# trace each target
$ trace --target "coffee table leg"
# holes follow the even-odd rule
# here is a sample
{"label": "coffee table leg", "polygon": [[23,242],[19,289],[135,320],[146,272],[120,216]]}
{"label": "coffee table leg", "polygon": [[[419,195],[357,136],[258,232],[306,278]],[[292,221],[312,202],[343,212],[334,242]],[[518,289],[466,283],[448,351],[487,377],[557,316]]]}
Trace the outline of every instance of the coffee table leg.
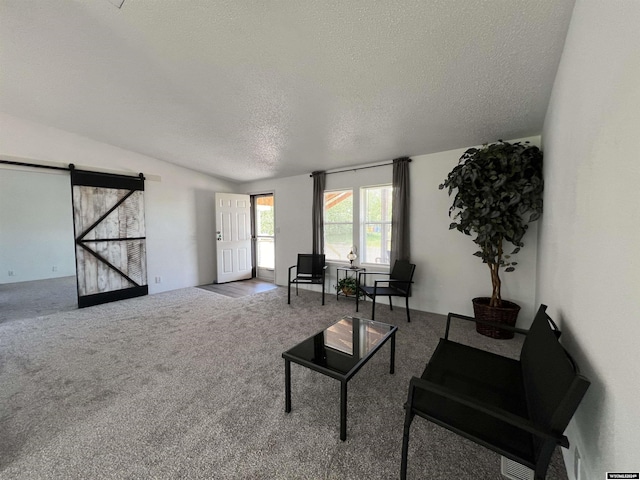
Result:
{"label": "coffee table leg", "polygon": [[394,332],[391,337],[391,341],[390,366],[390,374],[394,374],[395,360],[395,332]]}
{"label": "coffee table leg", "polygon": [[346,439],[347,417],[347,381],[341,381],[340,416],[340,439],[345,442]]}
{"label": "coffee table leg", "polygon": [[285,412],[288,413],[291,411],[291,386],[290,361],[285,359]]}

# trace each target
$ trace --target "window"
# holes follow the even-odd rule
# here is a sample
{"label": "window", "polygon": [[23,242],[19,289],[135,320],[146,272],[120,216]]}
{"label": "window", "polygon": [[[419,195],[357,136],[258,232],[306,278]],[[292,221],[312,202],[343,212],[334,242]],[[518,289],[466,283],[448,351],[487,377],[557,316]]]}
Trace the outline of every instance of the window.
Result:
{"label": "window", "polygon": [[[357,262],[361,263],[389,265],[391,233],[392,203],[392,185],[381,185],[360,188],[360,196],[353,196],[353,189],[324,191],[324,251],[327,260],[343,262],[347,262],[347,255],[353,247],[358,256]],[[359,211],[360,215],[353,215]]]}
{"label": "window", "polygon": [[376,263],[388,265],[390,263],[392,203],[392,185],[387,185],[361,188],[361,255],[361,263]]}
{"label": "window", "polygon": [[326,259],[331,260],[345,261],[348,254],[353,244],[353,223],[354,219],[353,204],[353,190],[341,190],[337,191],[324,191],[324,247]]}

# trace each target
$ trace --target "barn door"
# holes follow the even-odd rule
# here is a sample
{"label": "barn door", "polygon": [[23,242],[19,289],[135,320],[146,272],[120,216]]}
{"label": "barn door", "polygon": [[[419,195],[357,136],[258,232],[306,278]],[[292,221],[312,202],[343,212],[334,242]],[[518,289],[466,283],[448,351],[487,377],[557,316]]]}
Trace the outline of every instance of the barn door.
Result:
{"label": "barn door", "polygon": [[78,296],[78,304],[79,308],[148,294],[146,263],[146,243],[144,213],[144,176],[134,177],[76,170],[72,168],[71,174]]}

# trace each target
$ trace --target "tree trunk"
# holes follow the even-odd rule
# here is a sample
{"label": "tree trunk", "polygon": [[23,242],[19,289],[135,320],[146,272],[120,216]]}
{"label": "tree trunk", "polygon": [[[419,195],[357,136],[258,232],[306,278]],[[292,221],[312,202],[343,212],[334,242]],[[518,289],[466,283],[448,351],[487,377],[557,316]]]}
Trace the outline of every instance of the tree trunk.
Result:
{"label": "tree trunk", "polygon": [[491,272],[492,286],[492,295],[491,297],[490,306],[495,307],[501,306],[501,280],[499,276],[499,264],[488,264]]}
{"label": "tree trunk", "polygon": [[501,237],[498,247],[498,252],[496,262],[488,264],[491,272],[492,286],[492,294],[490,304],[491,307],[500,307],[502,303],[501,294],[501,280],[499,275],[499,271],[503,254],[502,241]]}

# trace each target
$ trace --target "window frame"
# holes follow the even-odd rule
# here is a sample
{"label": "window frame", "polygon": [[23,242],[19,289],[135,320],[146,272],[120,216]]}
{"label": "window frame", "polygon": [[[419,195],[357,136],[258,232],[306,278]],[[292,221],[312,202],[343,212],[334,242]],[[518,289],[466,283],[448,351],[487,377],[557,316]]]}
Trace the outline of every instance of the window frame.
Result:
{"label": "window frame", "polygon": [[328,188],[324,190],[323,195],[324,247],[324,253],[328,263],[334,264],[342,266],[351,264],[344,254],[344,258],[330,258],[328,254],[326,233],[327,229],[327,225],[342,225],[349,224],[349,222],[326,222],[326,209],[324,205],[324,201],[326,193],[351,192],[353,216],[351,224],[352,240],[352,245],[358,257],[354,263],[354,265],[368,268],[375,267],[383,271],[390,267],[389,261],[382,263],[378,263],[370,260],[364,263],[362,253],[365,246],[365,225],[374,224],[389,226],[389,240],[391,236],[392,212],[392,204],[389,211],[391,219],[389,221],[371,222],[366,222],[366,202],[364,192],[368,189],[372,189],[388,187],[393,191],[392,182],[382,181],[383,182],[364,185],[342,183],[333,188]]}
{"label": "window frame", "polygon": [[[356,204],[356,200],[353,187],[346,188],[325,189],[323,193],[323,225],[324,247],[325,260],[334,263],[349,263],[346,257],[346,253],[344,258],[330,258],[327,251],[327,244],[328,244],[326,235],[327,229],[327,225],[351,225],[351,245],[354,245],[355,220]],[[326,204],[326,195],[333,193],[340,193],[342,192],[346,193],[350,191],[352,204],[352,218],[351,222],[343,221],[345,222],[327,222],[326,213],[327,213]]]}
{"label": "window frame", "polygon": [[[358,228],[359,232],[359,248],[360,252],[366,252],[366,227],[369,225],[380,225],[382,234],[380,250],[381,258],[386,261],[377,262],[368,260],[359,262],[363,265],[378,265],[390,267],[390,258],[385,258],[386,256],[382,248],[385,242],[386,230],[388,226],[388,241],[391,242],[392,210],[393,188],[392,183],[384,183],[382,184],[361,186],[359,190],[360,211],[360,215]],[[390,192],[388,211],[389,220],[371,221],[367,221],[367,217],[368,203],[366,195],[367,190],[382,189],[389,188]],[[359,254],[359,258],[364,259],[363,255]]]}

